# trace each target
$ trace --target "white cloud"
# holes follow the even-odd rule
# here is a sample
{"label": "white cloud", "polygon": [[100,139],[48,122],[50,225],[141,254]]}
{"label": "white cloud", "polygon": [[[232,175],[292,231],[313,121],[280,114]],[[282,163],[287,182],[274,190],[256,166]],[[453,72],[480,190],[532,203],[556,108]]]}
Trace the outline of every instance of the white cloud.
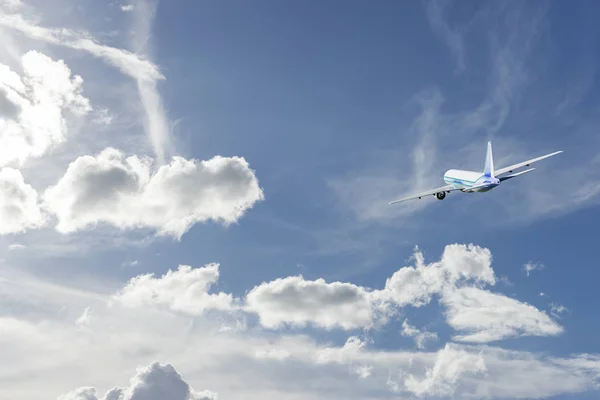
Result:
{"label": "white cloud", "polygon": [[562,314],[569,311],[570,310],[563,305],[555,303],[552,303],[550,304],[551,308],[551,313],[554,317],[559,318],[560,318],[561,314]]}
{"label": "white cloud", "polygon": [[130,12],[134,10],[134,5],[129,4],[127,5],[123,5],[121,6],[121,10],[125,12]]}
{"label": "white cloud", "polygon": [[[82,387],[60,396],[59,395],[58,400],[98,400],[98,397],[96,396],[96,392],[95,388],[89,387]],[[117,400],[117,399],[105,397],[104,400]]]}
{"label": "white cloud", "polygon": [[540,270],[544,269],[544,265],[540,263],[537,263],[529,262],[525,264],[523,268],[527,275],[529,277],[531,272],[536,270]]}
{"label": "white cloud", "polygon": [[109,125],[113,122],[114,118],[114,115],[107,109],[101,109],[96,112],[93,121],[95,123],[103,125]]}
{"label": "white cloud", "polygon": [[113,297],[114,301],[128,307],[139,307],[145,305],[167,305],[171,310],[196,315],[201,315],[207,310],[218,310],[225,311],[232,310],[235,306],[232,295],[221,292],[214,294],[208,293],[211,286],[217,282],[219,275],[219,264],[210,264],[200,268],[193,269],[189,266],[182,265],[175,271],[170,270],[160,278],[155,278],[153,274],[146,274],[133,277],[120,292]]}
{"label": "white cloud", "polygon": [[10,250],[16,250],[25,249],[26,247],[27,246],[17,243],[15,243],[8,246],[9,251]]}
{"label": "white cloud", "polygon": [[268,359],[279,360],[281,361],[286,359],[290,357],[291,354],[288,351],[279,349],[262,349],[256,351],[256,357],[260,359]]}
{"label": "white cloud", "polygon": [[329,329],[336,327],[347,329],[366,327],[373,323],[373,311],[371,301],[368,293],[364,288],[348,283],[335,282],[329,283],[322,279],[311,281],[306,280],[301,276],[293,276],[266,282],[254,288],[247,294],[245,310],[257,313],[263,326],[270,328],[280,328],[287,324],[303,327],[310,322],[317,326]]}
{"label": "white cloud", "polygon": [[402,330],[401,332],[402,336],[413,337],[417,346],[417,348],[421,349],[425,348],[426,341],[430,341],[437,340],[438,338],[437,334],[426,330],[425,331],[421,331],[415,327],[409,324],[408,320],[406,318],[402,324]]}
{"label": "white cloud", "polygon": [[152,161],[146,157],[131,156],[126,158],[120,150],[107,148],[97,156],[82,156],[70,164],[65,174],[56,185],[47,189],[44,194],[45,206],[58,217],[57,231],[64,233],[73,232],[94,226],[99,223],[107,223],[123,229],[150,228],[157,230],[160,235],[170,235],[179,239],[195,223],[213,220],[227,225],[238,221],[250,207],[265,197],[254,173],[243,158],[217,156],[207,161],[186,160],[176,156],[171,163],[152,171]]}
{"label": "white cloud", "polygon": [[426,370],[425,376],[421,379],[417,378],[409,373],[405,381],[406,389],[420,397],[426,395],[440,397],[450,397],[455,395],[457,387],[461,379],[466,375],[474,375],[486,372],[486,365],[484,357],[480,354],[475,354],[456,347],[453,345],[447,344],[444,348],[437,353],[433,367]]}
{"label": "white cloud", "polygon": [[125,266],[135,266],[139,264],[139,262],[138,260],[135,260],[131,261],[125,261],[120,265]]}
{"label": "white cloud", "polygon": [[66,141],[68,131],[67,116],[83,116],[91,110],[90,101],[81,94],[83,81],[79,75],[71,77],[71,72],[63,60],[55,61],[38,51],[29,51],[22,58],[23,76],[21,77],[7,66],[0,63],[0,166],[11,164],[23,165],[30,157],[40,157],[58,145]]}
{"label": "white cloud", "polygon": [[356,336],[350,336],[342,347],[328,347],[318,350],[315,355],[315,362],[318,364],[326,364],[331,363],[346,364],[360,357],[365,350],[368,343],[366,340],[363,340]]}
{"label": "white cloud", "polygon": [[544,313],[533,306],[505,296],[477,288],[465,287],[445,293],[441,300],[447,308],[446,316],[448,323],[455,329],[467,333],[454,337],[454,340],[476,342],[480,343],[494,341],[516,336],[555,336],[563,333],[563,328]]}
{"label": "white cloud", "polygon": [[47,221],[41,211],[38,201],[38,194],[30,185],[26,184],[20,171],[6,167],[0,170],[0,235],[12,234],[25,232],[26,230],[38,228],[44,226]]}
{"label": "white cloud", "polygon": [[433,295],[439,294],[446,288],[453,289],[459,281],[468,280],[477,283],[495,284],[495,276],[491,264],[491,253],[488,249],[473,245],[452,244],[445,247],[441,260],[430,264],[425,264],[423,254],[417,249],[413,257],[416,263],[415,267],[404,267],[393,274],[391,278],[387,279],[384,289],[375,293],[376,297],[392,302],[400,307],[408,305],[419,307],[429,303]]}
{"label": "white cloud", "polygon": [[76,320],[76,325],[83,327],[85,327],[89,326],[92,317],[91,316],[92,311],[91,307],[86,307],[84,310],[83,314]]}
{"label": "white cloud", "polygon": [[[125,388],[116,387],[108,391],[101,400],[159,400],[167,399],[178,400],[217,400],[219,396],[215,393],[207,390],[200,392],[194,391],[175,369],[171,364],[161,364],[158,362],[154,362],[144,368],[138,368],[136,375],[130,381],[130,385]],[[96,389],[91,387],[83,387],[58,397],[58,400],[100,400],[97,396],[96,395]]]}

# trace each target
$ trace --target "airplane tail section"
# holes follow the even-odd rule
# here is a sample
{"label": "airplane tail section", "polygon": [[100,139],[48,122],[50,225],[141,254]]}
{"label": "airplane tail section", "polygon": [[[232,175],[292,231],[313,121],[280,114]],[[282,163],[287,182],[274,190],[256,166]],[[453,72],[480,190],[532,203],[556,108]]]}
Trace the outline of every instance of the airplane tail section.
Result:
{"label": "airplane tail section", "polygon": [[495,177],[493,158],[491,141],[489,141],[487,145],[487,150],[484,169],[484,175],[487,177]]}

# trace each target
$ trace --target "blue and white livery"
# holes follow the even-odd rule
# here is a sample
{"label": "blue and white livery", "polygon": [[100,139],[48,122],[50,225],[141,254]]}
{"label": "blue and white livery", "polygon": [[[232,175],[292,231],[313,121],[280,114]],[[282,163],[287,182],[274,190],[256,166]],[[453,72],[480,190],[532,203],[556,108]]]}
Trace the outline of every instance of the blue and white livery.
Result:
{"label": "blue and white livery", "polygon": [[447,193],[458,190],[469,193],[476,192],[486,192],[491,190],[498,186],[501,182],[524,174],[533,171],[534,168],[527,169],[519,172],[513,173],[514,170],[523,167],[527,167],[533,163],[563,152],[559,151],[512,165],[495,171],[494,166],[491,142],[488,142],[484,168],[483,172],[479,172],[453,169],[447,171],[444,175],[444,181],[447,185],[441,187],[407,197],[388,203],[393,204],[432,195],[436,196],[440,201],[445,198]]}

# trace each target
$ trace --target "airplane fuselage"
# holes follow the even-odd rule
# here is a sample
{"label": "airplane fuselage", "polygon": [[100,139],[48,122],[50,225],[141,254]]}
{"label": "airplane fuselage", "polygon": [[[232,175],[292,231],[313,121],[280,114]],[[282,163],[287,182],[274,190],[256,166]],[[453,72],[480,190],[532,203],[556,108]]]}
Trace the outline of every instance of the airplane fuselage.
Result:
{"label": "airplane fuselage", "polygon": [[463,191],[464,192],[486,192],[493,189],[501,183],[498,179],[480,172],[452,169],[445,172],[444,177],[444,181],[445,183]]}

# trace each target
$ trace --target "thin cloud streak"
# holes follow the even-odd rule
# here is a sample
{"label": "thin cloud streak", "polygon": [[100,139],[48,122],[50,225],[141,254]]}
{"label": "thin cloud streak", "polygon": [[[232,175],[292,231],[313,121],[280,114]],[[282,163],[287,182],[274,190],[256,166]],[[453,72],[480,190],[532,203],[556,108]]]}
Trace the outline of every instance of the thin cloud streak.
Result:
{"label": "thin cloud streak", "polygon": [[[171,130],[167,113],[157,87],[158,81],[154,80],[150,81],[137,79],[138,91],[146,114],[145,125],[155,151],[157,161],[161,166],[165,161],[167,155],[172,154],[173,150],[171,140]],[[157,3],[149,0],[138,0],[133,9],[135,16],[135,33],[132,41],[137,54],[143,53],[150,60],[149,53],[151,29],[155,15]]]}

